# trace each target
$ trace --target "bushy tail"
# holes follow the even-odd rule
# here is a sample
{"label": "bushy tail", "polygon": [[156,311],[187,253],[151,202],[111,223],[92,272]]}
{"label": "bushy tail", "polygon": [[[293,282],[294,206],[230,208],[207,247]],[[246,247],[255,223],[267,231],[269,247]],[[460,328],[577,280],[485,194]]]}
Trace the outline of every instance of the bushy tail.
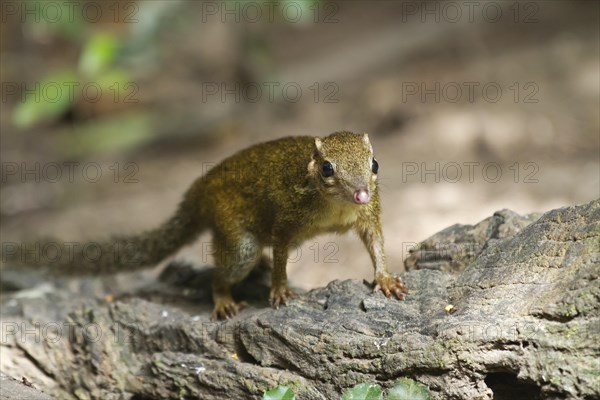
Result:
{"label": "bushy tail", "polygon": [[198,207],[190,199],[186,198],[180,204],[175,214],[158,228],[137,235],[127,236],[115,236],[106,241],[100,242],[89,241],[85,242],[51,240],[47,239],[28,243],[2,243],[2,262],[8,266],[17,264],[33,267],[42,267],[47,266],[54,272],[68,274],[101,274],[133,270],[153,266],[172,254],[185,245],[193,241],[201,232],[203,225],[198,212]]}

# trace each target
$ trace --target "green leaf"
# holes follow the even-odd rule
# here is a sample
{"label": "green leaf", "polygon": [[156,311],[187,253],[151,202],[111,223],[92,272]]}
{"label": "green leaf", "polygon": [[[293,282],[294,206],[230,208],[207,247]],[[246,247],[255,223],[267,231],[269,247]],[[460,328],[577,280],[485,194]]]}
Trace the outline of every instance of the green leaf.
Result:
{"label": "green leaf", "polygon": [[116,57],[118,49],[118,45],[116,39],[111,35],[103,33],[93,36],[86,44],[79,61],[79,68],[82,73],[89,77],[94,77],[111,65]]}
{"label": "green leaf", "polygon": [[99,153],[123,152],[140,147],[150,142],[155,138],[157,133],[155,120],[149,112],[130,112],[97,119],[67,127],[56,135],[56,143],[59,147],[64,157],[69,158],[84,157]]}
{"label": "green leaf", "polygon": [[295,400],[295,396],[293,391],[289,388],[281,385],[269,390],[265,392],[263,396],[263,400]]}
{"label": "green leaf", "polygon": [[350,389],[346,390],[342,396],[342,400],[383,400],[381,388],[377,385],[365,383],[362,383],[357,385]]}
{"label": "green leaf", "polygon": [[46,41],[53,36],[61,37],[67,40],[76,42],[80,39],[85,28],[84,22],[82,16],[81,8],[77,8],[78,5],[71,2],[63,1],[48,2],[47,0],[27,0],[23,5],[22,12],[26,10],[30,12],[34,12],[36,16],[32,18],[32,14],[24,14],[22,20],[24,23],[24,29],[32,36]]}
{"label": "green leaf", "polygon": [[59,117],[68,110],[75,100],[79,83],[78,79],[74,72],[66,70],[49,76],[41,82],[28,86],[28,91],[23,99],[16,107],[12,116],[13,124],[17,127],[23,129],[28,128],[43,120],[51,120]]}
{"label": "green leaf", "polygon": [[[305,26],[309,24],[313,20],[315,11],[313,9],[314,5],[318,3],[313,0],[281,0],[281,14],[284,20],[289,23],[299,23]],[[318,8],[323,6],[317,5]]]}
{"label": "green leaf", "polygon": [[424,385],[411,379],[407,378],[400,378],[396,383],[394,387],[389,391],[388,400],[431,400],[431,395],[429,389]]}
{"label": "green leaf", "polygon": [[135,101],[136,99],[137,89],[133,90],[133,86],[138,87],[132,80],[128,72],[122,69],[113,68],[101,73],[95,78],[93,83],[97,84],[101,88],[102,92],[112,100],[116,102],[129,101]]}

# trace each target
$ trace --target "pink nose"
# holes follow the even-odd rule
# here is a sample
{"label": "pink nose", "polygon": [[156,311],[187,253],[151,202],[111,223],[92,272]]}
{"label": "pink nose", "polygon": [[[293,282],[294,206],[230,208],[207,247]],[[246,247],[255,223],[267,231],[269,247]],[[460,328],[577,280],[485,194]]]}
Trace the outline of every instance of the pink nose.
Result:
{"label": "pink nose", "polygon": [[366,204],[369,202],[370,198],[370,194],[368,190],[364,189],[359,189],[354,192],[353,198],[356,204]]}

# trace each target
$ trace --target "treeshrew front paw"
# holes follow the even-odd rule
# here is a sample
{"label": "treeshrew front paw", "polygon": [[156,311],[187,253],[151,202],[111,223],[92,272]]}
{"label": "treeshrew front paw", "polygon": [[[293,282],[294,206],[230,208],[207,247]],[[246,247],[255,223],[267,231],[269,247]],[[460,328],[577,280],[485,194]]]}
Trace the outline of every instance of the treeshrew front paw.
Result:
{"label": "treeshrew front paw", "polygon": [[276,288],[272,288],[270,294],[270,303],[273,308],[278,309],[280,305],[286,305],[287,301],[298,296],[297,294],[286,286]]}
{"label": "treeshrew front paw", "polygon": [[393,294],[397,299],[402,300],[404,299],[404,294],[408,293],[408,288],[405,286],[400,277],[389,275],[391,274],[385,274],[376,277],[375,282],[374,292],[381,290],[387,298],[391,297]]}
{"label": "treeshrew front paw", "polygon": [[243,306],[243,304],[237,304],[231,297],[225,298],[220,298],[215,301],[215,305],[211,317],[211,321],[220,320],[226,320],[235,316]]}

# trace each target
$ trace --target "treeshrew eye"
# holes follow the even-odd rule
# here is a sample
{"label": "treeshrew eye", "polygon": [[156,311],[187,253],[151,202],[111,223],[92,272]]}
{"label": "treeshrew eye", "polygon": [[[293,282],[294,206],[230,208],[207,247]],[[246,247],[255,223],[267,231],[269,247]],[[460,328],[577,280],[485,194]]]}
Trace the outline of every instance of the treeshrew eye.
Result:
{"label": "treeshrew eye", "polygon": [[376,174],[378,173],[379,165],[377,161],[373,158],[372,163],[372,171],[375,175]]}
{"label": "treeshrew eye", "polygon": [[323,164],[322,169],[322,173],[324,177],[330,177],[334,174],[334,170],[333,166],[329,161],[325,161]]}

